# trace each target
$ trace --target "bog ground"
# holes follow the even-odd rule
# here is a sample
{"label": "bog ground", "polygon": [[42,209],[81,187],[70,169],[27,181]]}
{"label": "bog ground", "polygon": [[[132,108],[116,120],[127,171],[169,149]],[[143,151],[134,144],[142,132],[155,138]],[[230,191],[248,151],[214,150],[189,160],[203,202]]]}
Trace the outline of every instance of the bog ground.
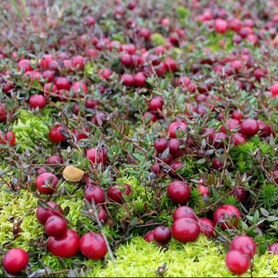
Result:
{"label": "bog ground", "polygon": [[278,271],[278,5],[276,0],[207,1],[203,0],[159,1],[28,0],[8,1],[0,0],[0,261],[0,276],[51,277],[151,277],[199,277],[216,276],[277,277]]}

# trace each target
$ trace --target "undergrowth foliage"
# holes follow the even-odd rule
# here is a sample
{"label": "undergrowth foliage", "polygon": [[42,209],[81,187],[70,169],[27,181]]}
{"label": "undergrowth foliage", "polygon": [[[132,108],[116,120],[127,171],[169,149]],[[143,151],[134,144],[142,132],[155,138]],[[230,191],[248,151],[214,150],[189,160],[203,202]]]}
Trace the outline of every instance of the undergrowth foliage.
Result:
{"label": "undergrowth foliage", "polygon": [[[0,20],[0,110],[0,259],[12,248],[21,248],[28,252],[30,260],[24,273],[31,277],[49,276],[92,277],[151,277],[164,276],[172,277],[195,276],[201,277],[232,276],[224,261],[231,242],[238,235],[252,236],[257,245],[257,252],[245,277],[272,277],[278,274],[278,257],[271,253],[271,246],[278,242],[278,121],[277,14],[275,1],[206,1],[88,1],[39,1],[0,1],[2,12]],[[76,230],[80,237],[90,232],[102,235],[108,248],[106,257],[98,261],[86,259],[82,251],[72,258],[60,258],[51,254],[47,245],[49,239],[43,225],[39,224],[36,214],[37,207],[47,208],[50,200],[61,206],[69,230]],[[213,219],[216,211],[224,205],[230,205],[241,214],[239,224],[225,229],[226,218],[215,224],[215,234],[211,239],[201,235],[196,242],[182,244],[175,239],[163,246],[142,239],[147,233],[160,226],[171,227],[174,223],[173,214],[180,205],[190,206],[199,218]],[[169,185],[175,181],[184,182],[191,192],[186,203],[173,201],[169,193]],[[58,184],[57,188],[50,187],[54,179],[47,180],[45,186],[52,194],[45,194],[39,188],[37,179],[42,173],[54,174]],[[95,196],[90,199],[87,192],[88,187],[101,189],[105,199],[98,203]],[[66,177],[64,170],[69,165],[82,172],[81,177],[76,179],[76,173],[71,173],[71,178]],[[5,270],[1,266],[0,275],[6,275]]]}

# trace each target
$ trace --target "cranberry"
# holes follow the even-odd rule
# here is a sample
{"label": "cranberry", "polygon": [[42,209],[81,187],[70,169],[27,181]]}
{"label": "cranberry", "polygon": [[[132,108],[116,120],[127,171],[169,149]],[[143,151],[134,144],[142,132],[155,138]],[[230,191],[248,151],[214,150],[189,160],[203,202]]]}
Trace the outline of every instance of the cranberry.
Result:
{"label": "cranberry", "polygon": [[197,240],[200,234],[200,228],[197,222],[196,221],[189,218],[182,218],[175,221],[172,228],[173,237],[178,241],[182,242],[183,243],[192,242]]}
{"label": "cranberry", "polygon": [[42,75],[43,79],[48,82],[53,82],[55,78],[55,72],[50,70],[47,70],[43,72]]}
{"label": "cranberry", "polygon": [[32,68],[31,61],[26,59],[23,59],[19,61],[18,66],[18,70],[21,72],[25,72],[34,70]]}
{"label": "cranberry", "polygon": [[247,143],[246,142],[246,138],[240,133],[236,133],[232,135],[232,140],[233,144],[237,146],[243,144]]}
{"label": "cranberry", "polygon": [[126,86],[128,87],[132,87],[135,86],[135,81],[134,77],[130,74],[123,74],[121,78],[121,82]]}
{"label": "cranberry", "polygon": [[[14,146],[17,144],[16,140],[16,136],[14,132],[11,131],[7,132],[7,133],[4,139],[4,143],[7,144],[8,144],[13,147]],[[1,141],[0,143],[1,145]]]}
{"label": "cranberry", "polygon": [[85,103],[85,107],[88,109],[93,109],[97,108],[98,104],[99,106],[99,101],[89,98],[90,99],[86,99]]}
{"label": "cranberry", "polygon": [[196,215],[194,210],[191,208],[186,206],[182,206],[178,208],[177,208],[173,215],[173,217],[174,221],[175,221],[182,218],[189,218],[197,222],[198,219]]}
{"label": "cranberry", "polygon": [[27,252],[20,248],[15,248],[10,250],[5,254],[5,255],[3,259],[3,266],[6,272],[12,275],[20,275],[22,271],[24,271],[28,265],[29,261],[29,256]]}
{"label": "cranberry", "polygon": [[32,109],[36,109],[37,108],[42,109],[46,106],[47,102],[44,96],[42,95],[32,95],[29,100],[29,103]]}
{"label": "cranberry", "polygon": [[47,161],[47,163],[52,165],[63,164],[64,162],[63,158],[61,156],[57,155],[52,155],[54,156],[50,156]]}
{"label": "cranberry", "polygon": [[58,90],[65,90],[69,91],[71,87],[71,83],[70,82],[67,78],[63,77],[58,77],[55,82],[55,84]]}
{"label": "cranberry", "polygon": [[274,243],[276,244],[272,244],[269,248],[270,253],[274,255],[278,255],[278,243]]}
{"label": "cranberry", "polygon": [[175,176],[174,174],[178,171],[182,169],[184,166],[183,162],[179,161],[173,161],[170,163],[171,173],[169,173],[173,175],[171,176]]}
{"label": "cranberry", "polygon": [[273,132],[272,128],[264,122],[260,120],[257,121],[259,128],[259,133],[261,137],[265,137],[270,136]]}
{"label": "cranberry", "polygon": [[214,214],[214,221],[215,225],[219,225],[220,223],[221,228],[224,230],[236,227],[238,227],[239,221],[241,217],[240,214],[240,212],[235,206],[231,205],[223,205],[222,207],[218,208]]}
{"label": "cranberry", "polygon": [[41,81],[42,77],[41,73],[40,73],[36,71],[29,71],[25,73],[24,76],[28,78],[27,79],[31,81],[31,82],[40,81]]}
{"label": "cranberry", "polygon": [[152,166],[151,171],[157,175],[159,175],[160,174],[162,169],[161,168],[160,164],[158,163],[156,163]]}
{"label": "cranberry", "polygon": [[98,186],[94,186],[94,185],[92,186],[88,186],[85,191],[85,197],[89,203],[92,203],[93,200],[95,204],[97,204],[104,203],[105,199],[105,194],[104,190],[100,187]]}
{"label": "cranberry", "polygon": [[43,194],[49,195],[53,194],[56,190],[58,186],[58,179],[54,174],[50,173],[43,173],[39,175],[36,180],[36,185],[39,192]]}
{"label": "cranberry", "polygon": [[45,231],[48,236],[52,236],[56,238],[61,238],[65,236],[66,235],[67,227],[67,222],[63,217],[55,215],[51,215],[47,220],[45,224]]}
{"label": "cranberry", "polygon": [[164,104],[164,99],[162,97],[158,96],[157,96],[153,98],[152,99],[149,104],[149,111],[155,112],[160,111],[162,111]]}
{"label": "cranberry", "polygon": [[244,118],[244,117],[241,111],[237,110],[235,110],[232,114],[232,118],[237,120],[240,121]]}
{"label": "cranberry", "polygon": [[54,96],[57,91],[58,90],[56,85],[52,83],[46,83],[44,86],[44,91],[46,96],[50,96],[48,95],[54,94]]}
{"label": "cranberry", "polygon": [[55,144],[59,144],[65,142],[67,139],[65,135],[63,134],[67,131],[61,126],[59,125],[55,127],[50,130],[49,134],[49,138],[51,142]]}
{"label": "cranberry", "polygon": [[232,192],[232,193],[239,201],[243,203],[247,201],[248,196],[248,192],[242,187],[238,187],[240,186],[236,187],[235,187]]}
{"label": "cranberry", "polygon": [[73,230],[67,230],[65,237],[61,238],[62,239],[57,239],[53,237],[49,237],[48,241],[47,242],[47,247],[49,251],[50,252],[55,256],[63,258],[70,258],[75,256],[79,252],[80,240],[79,236],[77,232]]}
{"label": "cranberry", "polygon": [[224,132],[217,132],[212,135],[212,145],[216,148],[223,148],[224,144],[225,140],[226,142],[227,136]]}
{"label": "cranberry", "polygon": [[259,126],[257,121],[253,119],[249,118],[250,119],[243,120],[241,124],[241,128],[240,130],[242,134],[248,137],[251,137],[257,134],[259,130]]}
{"label": "cranberry", "polygon": [[187,124],[185,122],[177,121],[172,123],[171,122],[171,126],[170,124],[168,131],[170,139],[171,138],[175,138],[179,137],[179,136],[184,134],[187,130]]}
{"label": "cranberry", "polygon": [[148,123],[151,121],[154,122],[156,122],[158,119],[155,113],[150,112],[146,112],[143,117],[145,122]]}
{"label": "cranberry", "polygon": [[100,222],[104,224],[107,222],[108,218],[108,217],[107,213],[105,209],[101,207],[98,207],[98,217]]}
{"label": "cranberry", "polygon": [[169,145],[169,149],[170,153],[174,156],[179,156],[181,154],[180,145],[181,147],[181,142],[177,139],[170,139],[168,145]]}
{"label": "cranberry", "polygon": [[174,202],[182,205],[187,203],[191,196],[191,190],[189,186],[186,182],[180,181],[174,181],[168,186],[168,190],[167,190],[169,198]]}
{"label": "cranberry", "polygon": [[0,104],[0,122],[5,123],[7,119],[7,112],[6,105],[1,103]]}
{"label": "cranberry", "polygon": [[83,236],[82,237],[80,241],[80,250],[83,255],[89,259],[94,260],[101,260],[104,258],[108,251],[107,245],[102,235],[93,232],[89,232]]}
{"label": "cranberry", "polygon": [[214,237],[216,236],[215,231],[215,227],[213,223],[210,219],[206,218],[200,218],[199,221],[200,228],[201,232],[202,233],[208,237],[210,237],[208,238]]}
{"label": "cranberry", "polygon": [[120,204],[124,202],[123,193],[121,191],[119,186],[115,185],[115,186],[110,187],[108,190],[107,194],[109,199],[113,200],[112,201]]}
{"label": "cranberry", "polygon": [[133,62],[132,57],[131,55],[127,53],[123,53],[122,55],[121,53],[120,59],[122,64],[127,67],[131,67],[133,66]]}
{"label": "cranberry", "polygon": [[84,82],[80,81],[73,83],[71,87],[71,91],[73,91],[75,95],[75,97],[77,97],[81,94],[80,93],[88,94],[88,88]]}
{"label": "cranberry", "polygon": [[198,189],[199,193],[204,197],[206,197],[210,196],[210,189],[208,187],[201,184],[199,184]]}
{"label": "cranberry", "polygon": [[145,241],[149,242],[149,243],[154,241],[154,231],[149,231],[144,237]]}
{"label": "cranberry", "polygon": [[83,57],[81,56],[76,56],[72,58],[72,64],[73,68],[75,68],[77,70],[83,71],[85,67],[85,61]]}
{"label": "cranberry", "polygon": [[44,225],[49,217],[55,215],[63,215],[63,211],[61,207],[57,204],[51,201],[49,202],[47,202],[47,204],[48,208],[43,207],[39,206],[37,209],[36,214],[38,220],[40,224]]}
{"label": "cranberry", "polygon": [[227,21],[222,19],[219,19],[215,20],[215,31],[218,33],[223,34],[227,32],[229,28],[228,25]]}
{"label": "cranberry", "polygon": [[271,88],[271,93],[273,98],[277,98],[278,96],[278,83],[274,84]]}
{"label": "cranberry", "polygon": [[247,272],[250,267],[250,261],[249,257],[240,252],[236,250],[233,250],[229,251],[226,257],[226,264],[228,268],[232,273],[237,275],[241,275]]}
{"label": "cranberry", "polygon": [[168,227],[160,226],[156,228],[155,228],[153,232],[153,237],[155,241],[161,244],[167,244],[171,239],[171,232],[169,228]]}
{"label": "cranberry", "polygon": [[167,139],[163,138],[159,138],[155,141],[154,145],[157,152],[158,153],[163,153],[163,151],[167,148],[168,144],[168,143]]}
{"label": "cranberry", "polygon": [[135,74],[133,78],[134,78],[134,85],[137,87],[146,87],[147,83],[146,82],[146,78],[144,74],[145,73],[139,72],[136,74]]}
{"label": "cranberry", "polygon": [[110,69],[106,68],[101,70],[100,69],[99,74],[100,78],[104,80],[108,81],[112,75],[112,71]]}
{"label": "cranberry", "polygon": [[227,129],[231,131],[235,131],[239,129],[240,127],[240,121],[236,119],[232,119],[234,118],[230,119],[229,119],[226,124]]}
{"label": "cranberry", "polygon": [[240,252],[245,255],[247,255],[251,258],[253,258],[255,256],[256,252],[256,244],[254,240],[251,237],[247,236],[238,236],[232,241],[230,249],[232,250],[236,250]]}
{"label": "cranberry", "polygon": [[214,158],[212,162],[212,165],[213,169],[217,170],[218,171],[222,170],[224,167],[224,163],[218,159],[216,158]]}
{"label": "cranberry", "polygon": [[106,164],[108,161],[108,156],[107,151],[106,149],[102,149],[92,148],[87,150],[87,157],[93,165],[94,164]]}

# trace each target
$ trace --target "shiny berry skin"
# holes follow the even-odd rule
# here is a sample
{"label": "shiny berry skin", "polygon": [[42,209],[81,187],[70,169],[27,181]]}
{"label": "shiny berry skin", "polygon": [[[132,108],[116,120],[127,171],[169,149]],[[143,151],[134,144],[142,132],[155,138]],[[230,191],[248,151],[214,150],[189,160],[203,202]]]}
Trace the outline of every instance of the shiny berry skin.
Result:
{"label": "shiny berry skin", "polygon": [[43,72],[42,75],[43,79],[48,82],[53,82],[55,78],[55,72],[50,70],[47,70]]}
{"label": "shiny berry skin", "polygon": [[32,95],[29,100],[29,103],[32,109],[36,109],[37,108],[42,109],[46,106],[47,102],[45,97],[42,95]]}
{"label": "shiny berry skin", "polygon": [[255,242],[252,237],[246,236],[237,236],[232,242],[230,248],[230,250],[236,250],[252,258],[255,256],[257,247]]}
{"label": "shiny berry skin", "polygon": [[178,208],[177,208],[174,213],[173,216],[174,221],[175,221],[182,218],[189,218],[197,222],[198,219],[196,215],[194,210],[191,208],[186,206],[182,206]]}
{"label": "shiny berry skin", "polygon": [[71,87],[71,84],[69,80],[65,77],[58,77],[55,82],[55,84],[58,90],[65,90],[69,91]]}
{"label": "shiny berry skin", "polygon": [[248,197],[248,191],[247,191],[242,187],[238,186],[233,189],[232,193],[236,199],[243,203],[247,201]]}
{"label": "shiny berry skin", "polygon": [[88,90],[89,91],[87,86],[84,82],[80,81],[73,83],[71,87],[71,91],[74,92],[75,96],[75,97],[79,97],[80,94],[88,94]]}
{"label": "shiny berry skin", "polygon": [[197,222],[189,218],[182,218],[175,221],[172,228],[172,234],[175,239],[180,242],[185,243],[189,242],[193,242],[197,240],[200,234],[200,228]]}
{"label": "shiny berry skin", "polygon": [[156,139],[156,140],[154,144],[155,150],[156,148],[157,153],[161,153],[167,148],[168,144],[168,140],[164,138],[160,138]]}
{"label": "shiny berry skin", "polygon": [[226,21],[222,19],[218,19],[216,20],[215,21],[215,30],[216,32],[221,34],[225,34],[228,30],[229,29],[227,21]]}
{"label": "shiny berry skin", "polygon": [[171,123],[169,127],[168,132],[170,138],[177,138],[179,136],[184,134],[187,130],[187,124],[185,122],[177,121],[172,123]]}
{"label": "shiny berry skin", "polygon": [[148,242],[149,243],[153,242],[154,240],[154,231],[150,231],[146,233],[144,237],[144,240]]}
{"label": "shiny berry skin", "polygon": [[16,140],[16,136],[14,132],[10,131],[8,132],[7,133],[5,137],[5,143],[9,144],[11,146],[15,146],[17,144]]}
{"label": "shiny berry skin", "polygon": [[123,53],[122,55],[121,53],[120,59],[122,64],[127,67],[131,67],[133,66],[133,62],[132,57],[131,55],[127,53]]}
{"label": "shiny berry skin", "polygon": [[237,110],[235,110],[234,112],[233,110],[232,117],[232,118],[238,120],[239,121],[243,120],[244,117],[241,111]]}
{"label": "shiny berry skin", "polygon": [[249,257],[240,252],[236,250],[233,250],[229,251],[226,257],[226,265],[231,272],[236,275],[241,275],[245,273],[249,270],[250,266],[250,261]]}
{"label": "shiny berry skin", "polygon": [[156,228],[155,228],[153,232],[153,237],[155,241],[161,244],[167,244],[171,239],[171,231],[168,227],[160,226]]}
{"label": "shiny berry skin", "polygon": [[28,265],[29,261],[29,256],[27,252],[20,248],[15,248],[10,250],[5,254],[5,255],[3,259],[3,267],[7,273],[11,274],[12,275],[17,275],[21,274],[21,272],[25,270]]}
{"label": "shiny berry skin", "polygon": [[146,87],[147,84],[145,75],[141,72],[137,73],[134,76],[134,84],[136,87],[140,87],[141,88]]}
{"label": "shiny berry skin", "polygon": [[212,162],[212,168],[218,171],[221,171],[224,167],[224,163],[220,160],[216,158],[214,158]]}
{"label": "shiny berry skin", "polygon": [[181,144],[180,140],[173,138],[174,139],[170,139],[168,144],[169,146],[169,150],[172,155],[176,157],[180,155],[181,153],[181,152],[180,148]]}
{"label": "shiny berry skin", "polygon": [[156,122],[158,119],[157,115],[155,113],[149,112],[145,112],[143,118],[146,123],[152,122]]}
{"label": "shiny berry skin", "polygon": [[72,58],[72,65],[74,69],[83,71],[85,67],[85,60],[82,56],[78,55],[80,56],[76,56]]}
{"label": "shiny berry skin", "polygon": [[259,126],[257,121],[253,119],[249,118],[250,119],[243,120],[241,124],[240,132],[244,135],[248,137],[251,137],[257,134],[259,130]]}
{"label": "shiny berry skin", "polygon": [[149,111],[155,112],[160,111],[162,111],[164,104],[164,99],[162,97],[158,96],[157,96],[153,98],[152,99],[149,104]]}
{"label": "shiny berry skin", "polygon": [[236,133],[232,135],[232,141],[235,146],[241,145],[246,143],[246,138],[240,133]]}
{"label": "shiny berry skin", "polygon": [[73,230],[67,230],[66,234],[63,238],[59,239],[55,239],[54,237],[49,237],[47,243],[47,247],[49,252],[53,255],[62,258],[70,258],[75,256],[78,254],[80,245],[80,240],[79,236],[77,232]]}
{"label": "shiny berry skin", "polygon": [[93,200],[95,204],[99,204],[104,203],[105,199],[105,193],[103,189],[101,187],[92,185],[90,186],[88,186],[85,191],[85,197],[89,203],[92,203]]}
{"label": "shiny berry skin", "polygon": [[55,144],[59,144],[65,142],[67,139],[65,135],[63,133],[67,131],[61,126],[59,125],[55,127],[50,130],[49,134],[49,138],[51,142]]}
{"label": "shiny berry skin", "polygon": [[54,174],[50,173],[46,172],[48,173],[43,173],[38,176],[36,180],[36,183],[37,189],[40,193],[44,194],[49,195],[53,194],[56,190],[58,186],[58,179]]}
{"label": "shiny berry skin", "polygon": [[64,162],[64,161],[62,157],[58,155],[52,155],[54,156],[50,156],[47,161],[47,164],[56,165],[65,163]]}
{"label": "shiny berry skin", "polygon": [[191,196],[191,190],[189,186],[186,182],[180,181],[173,181],[168,187],[168,188],[167,192],[170,199],[175,203],[182,205],[186,204],[189,200]]}
{"label": "shiny berry skin", "polygon": [[202,233],[208,237],[209,238],[215,237],[216,236],[214,223],[209,219],[207,218],[200,218],[199,221],[200,228],[201,232]]}
{"label": "shiny berry skin", "polygon": [[271,88],[271,93],[273,98],[277,98],[278,96],[278,83],[274,84]]}
{"label": "shiny berry skin", "polygon": [[31,63],[31,61],[26,59],[23,59],[19,61],[18,66],[18,70],[21,72],[25,72],[34,70],[33,69]]}
{"label": "shiny berry skin", "polygon": [[44,225],[48,219],[50,217],[54,215],[58,215],[62,216],[63,215],[63,211],[61,207],[57,204],[51,201],[49,202],[47,202],[47,204],[48,208],[43,207],[39,206],[37,209],[36,214],[38,220],[40,224]]}
{"label": "shiny berry skin", "polygon": [[1,103],[0,104],[0,121],[1,123],[5,123],[7,119],[7,112],[6,105]]}
{"label": "shiny berry skin", "polygon": [[105,209],[101,207],[98,207],[98,217],[101,223],[105,224],[107,222],[108,218],[108,217],[107,213]]}
{"label": "shiny berry skin", "polygon": [[80,244],[80,250],[83,255],[89,259],[94,260],[103,260],[106,255],[108,251],[108,249],[105,241],[102,235],[92,232],[90,232],[81,237]]}
{"label": "shiny berry skin", "polygon": [[123,74],[121,78],[121,82],[124,83],[122,84],[128,87],[132,87],[135,86],[135,80],[133,75],[129,74]]}
{"label": "shiny berry skin", "polygon": [[106,164],[108,161],[108,156],[107,151],[106,149],[102,149],[92,148],[87,150],[87,154],[86,154],[88,159],[89,159],[92,164]]}
{"label": "shiny berry skin", "polygon": [[214,214],[214,224],[216,225],[220,225],[223,230],[234,228],[238,227],[239,221],[241,218],[240,212],[235,206],[231,205],[223,205],[222,207],[218,208]]}
{"label": "shiny berry skin", "polygon": [[269,251],[271,254],[276,255],[278,256],[278,243],[274,243],[276,244],[272,244],[269,248]]}
{"label": "shiny berry skin", "polygon": [[110,200],[117,203],[122,204],[124,202],[123,193],[121,191],[119,186],[116,185],[111,187],[108,190],[107,195]]}
{"label": "shiny berry skin", "polygon": [[66,235],[67,227],[68,229],[67,222],[63,217],[55,215],[51,215],[47,220],[45,224],[45,231],[48,236],[52,236],[56,238],[56,239],[64,237]]}

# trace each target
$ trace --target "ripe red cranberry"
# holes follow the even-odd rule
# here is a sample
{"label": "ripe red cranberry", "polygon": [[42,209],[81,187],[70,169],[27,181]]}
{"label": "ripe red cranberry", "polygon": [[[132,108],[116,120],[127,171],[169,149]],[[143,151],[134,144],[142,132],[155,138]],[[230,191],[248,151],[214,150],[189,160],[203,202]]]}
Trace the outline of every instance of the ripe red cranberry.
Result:
{"label": "ripe red cranberry", "polygon": [[94,99],[89,98],[87,99],[86,99],[85,103],[85,107],[88,109],[93,109],[97,108],[98,104],[99,106],[99,102],[98,100],[94,100]]}
{"label": "ripe red cranberry", "polygon": [[180,121],[176,121],[176,122],[171,123],[169,127],[168,132],[170,138],[176,138],[184,134],[187,130],[187,124],[184,122]]}
{"label": "ripe red cranberry", "polygon": [[216,158],[214,158],[212,162],[212,165],[213,169],[218,170],[216,171],[221,171],[224,167],[224,163],[218,159]]}
{"label": "ripe red cranberry", "polygon": [[177,208],[174,213],[173,216],[174,221],[175,221],[182,218],[189,218],[197,222],[198,219],[196,215],[194,210],[191,208],[186,206],[182,206],[178,208]]}
{"label": "ripe red cranberry", "polygon": [[66,235],[67,227],[68,229],[67,221],[63,217],[55,215],[51,215],[47,220],[45,224],[45,231],[48,236],[52,236],[57,239],[60,238],[64,237]]}
{"label": "ripe red cranberry", "polygon": [[168,70],[168,68],[166,64],[164,63],[160,63],[155,69],[155,71],[158,77],[164,77],[166,74]]}
{"label": "ripe red cranberry", "polygon": [[133,62],[132,57],[131,55],[127,53],[123,53],[122,55],[121,53],[120,59],[122,64],[127,67],[131,67],[133,66]]}
{"label": "ripe red cranberry", "polygon": [[0,122],[5,123],[7,119],[7,109],[5,104],[1,103],[0,104]]}
{"label": "ripe red cranberry", "polygon": [[144,237],[145,241],[149,242],[149,243],[154,241],[154,231],[151,231],[147,232],[147,233]]}
{"label": "ripe red cranberry", "polygon": [[57,91],[58,90],[55,84],[53,83],[46,83],[44,86],[44,90],[45,96],[49,97],[52,93],[54,96]]}
{"label": "ripe red cranberry", "polygon": [[232,117],[232,118],[238,120],[239,121],[243,120],[244,117],[241,111],[237,110],[235,110],[234,112],[233,110]]}
{"label": "ripe red cranberry", "polygon": [[151,170],[154,174],[159,175],[160,174],[162,170],[160,164],[159,163],[155,163],[151,168]]}
{"label": "ripe red cranberry", "polygon": [[228,268],[232,273],[237,275],[241,275],[247,272],[250,267],[250,258],[242,253],[236,250],[232,250],[230,251],[229,251],[226,257],[226,264]]}
{"label": "ripe red cranberry", "polygon": [[266,77],[267,75],[267,71],[261,68],[257,68],[254,72],[254,75],[257,81],[261,81],[261,79]]}
{"label": "ripe red cranberry", "polygon": [[198,224],[196,221],[189,218],[182,218],[177,220],[176,220],[173,225],[172,230],[173,237],[178,241],[183,242],[181,243],[193,242],[197,240],[200,234],[200,228]]}
{"label": "ripe red cranberry", "polygon": [[125,86],[130,87],[136,86],[135,85],[135,78],[130,74],[123,74],[121,78],[121,81]]}
{"label": "ripe red cranberry", "polygon": [[148,40],[150,39],[151,35],[151,31],[149,29],[145,28],[141,28],[138,33],[139,36],[143,38],[143,39],[147,41]]}
{"label": "ripe red cranberry", "polygon": [[104,203],[105,199],[105,194],[104,190],[100,187],[98,186],[94,186],[88,186],[85,191],[85,197],[89,203],[92,203],[93,200],[95,203],[96,204]]}
{"label": "ripe red cranberry", "polygon": [[166,58],[165,62],[165,66],[167,70],[168,71],[173,72],[173,73],[178,71],[179,69],[179,67],[177,63],[174,59],[170,58]]}
{"label": "ripe red cranberry", "polygon": [[47,163],[52,165],[63,164],[64,162],[63,158],[61,156],[57,155],[52,155],[54,156],[50,156],[47,161]]}
{"label": "ripe red cranberry", "polygon": [[229,27],[227,21],[222,19],[218,19],[216,20],[215,21],[215,31],[220,34],[224,34],[228,31]]}
{"label": "ripe red cranberry", "polygon": [[6,145],[7,144],[8,144],[13,147],[17,144],[16,140],[16,136],[14,132],[10,131],[5,135],[4,135],[1,130],[0,133],[0,144]]}
{"label": "ripe red cranberry", "polygon": [[83,71],[85,67],[85,60],[82,56],[78,55],[80,56],[76,56],[72,58],[72,65],[74,69],[78,70]]}
{"label": "ripe red cranberry", "polygon": [[149,111],[155,112],[160,111],[162,111],[164,104],[164,99],[162,97],[158,96],[157,96],[153,98],[152,99],[149,104]]}
{"label": "ripe red cranberry", "polygon": [[233,228],[237,228],[239,224],[239,222],[241,218],[240,211],[235,206],[231,205],[223,205],[222,207],[218,208],[214,214],[214,221],[215,225],[220,225],[220,227],[224,230]]}
{"label": "ripe red cranberry", "polygon": [[26,78],[32,82],[39,81],[43,80],[42,79],[42,77],[41,73],[33,70],[34,71],[29,71],[24,74],[25,77],[28,77]]}
{"label": "ripe red cranberry", "polygon": [[99,75],[101,79],[108,81],[112,75],[112,71],[110,69],[106,68],[105,69],[101,69],[99,72]]}
{"label": "ripe red cranberry", "polygon": [[145,73],[139,72],[135,74],[134,77],[134,84],[136,87],[140,87],[141,88],[146,87],[147,83],[146,82],[146,78],[144,74]]}
{"label": "ripe red cranberry", "polygon": [[257,249],[255,241],[251,237],[247,236],[237,236],[232,242],[230,248],[230,250],[236,250],[250,257],[250,259],[254,257],[256,253],[256,249]]}
{"label": "ripe red cranberry", "polygon": [[85,94],[88,94],[88,89],[87,85],[83,82],[82,81],[78,81],[78,82],[73,83],[71,87],[71,91],[74,92],[76,98],[77,97],[82,93]]}
{"label": "ripe red cranberry", "polygon": [[171,176],[175,177],[175,173],[180,170],[184,167],[184,165],[182,161],[172,161],[170,164],[171,171],[170,174]]}
{"label": "ripe red cranberry", "polygon": [[240,20],[236,18],[233,18],[229,23],[229,28],[234,31],[237,32],[239,32],[242,27],[242,24]]}
{"label": "ripe red cranberry", "polygon": [[37,108],[42,109],[46,106],[47,102],[45,97],[42,95],[32,95],[29,100],[29,103],[32,109],[36,109]]}
{"label": "ripe red cranberry", "polygon": [[53,82],[55,78],[55,72],[51,70],[47,70],[43,72],[42,75],[43,79],[48,82]]}
{"label": "ripe red cranberry", "polygon": [[248,197],[248,192],[242,187],[238,186],[234,188],[232,192],[233,196],[235,196],[240,202],[245,203],[247,201]]}
{"label": "ripe red cranberry", "polygon": [[198,190],[200,194],[204,197],[209,197],[210,195],[210,189],[208,187],[201,184],[198,185]]}
{"label": "ripe red cranberry", "polygon": [[243,120],[241,124],[241,128],[240,130],[242,134],[248,137],[251,137],[257,134],[259,130],[259,126],[257,121],[253,119],[249,118],[250,119]]}
{"label": "ripe red cranberry", "polygon": [[103,207],[99,207],[98,205],[98,217],[100,222],[104,224],[107,222],[108,218],[108,216],[106,211]]}
{"label": "ripe red cranberry", "polygon": [[227,136],[224,132],[218,132],[213,134],[211,140],[212,138],[212,145],[216,148],[223,148],[224,144],[225,140],[226,142]]}
{"label": "ripe red cranberry", "polygon": [[245,144],[246,142],[246,138],[240,133],[236,133],[232,135],[232,142],[235,144],[233,145],[239,146],[237,145]]}
{"label": "ripe red cranberry", "polygon": [[200,229],[201,233],[202,233],[208,237],[211,238],[216,236],[214,223],[209,219],[207,218],[200,218],[199,221]]}
{"label": "ripe red cranberry", "polygon": [[19,71],[24,73],[28,71],[32,71],[33,70],[32,66],[31,61],[26,59],[23,59],[19,61],[18,65],[18,69]]}
{"label": "ripe red cranberry", "polygon": [[264,122],[260,120],[257,120],[257,121],[259,128],[259,135],[262,137],[266,137],[271,135],[272,133],[273,135],[273,131],[271,127]]}
{"label": "ripe red cranberry", "polygon": [[55,82],[55,84],[58,90],[65,90],[69,91],[71,87],[71,84],[69,80],[65,77],[58,77]]}
{"label": "ripe red cranberry", "polygon": [[278,255],[278,243],[276,243],[272,244],[269,248],[269,252],[274,255]]}
{"label": "ripe red cranberry", "polygon": [[228,121],[226,123],[226,128],[231,131],[234,131],[239,130],[240,126],[240,121],[236,119],[235,119],[231,118],[233,119],[228,119]]}
{"label": "ripe red cranberry", "polygon": [[277,98],[278,96],[278,83],[274,84],[271,88],[271,93],[273,98]]}
{"label": "ripe red cranberry", "polygon": [[105,149],[99,148],[92,148],[87,150],[87,157],[93,165],[94,164],[103,164],[103,165],[107,163],[108,161],[108,157],[107,150]]}
{"label": "ripe red cranberry", "polygon": [[113,185],[115,186],[110,187],[108,190],[107,194],[108,198],[114,202],[121,204],[125,201],[124,200],[123,193],[121,191],[119,186],[117,185]]}
{"label": "ripe red cranberry", "polygon": [[79,253],[80,240],[79,236],[77,232],[73,230],[67,230],[66,234],[63,238],[59,239],[57,239],[53,237],[49,237],[47,243],[47,247],[50,253],[51,253],[55,256],[63,258],[70,258],[75,256]]}
{"label": "ripe red cranberry", "polygon": [[50,130],[49,134],[49,138],[51,142],[55,144],[59,144],[65,142],[67,139],[64,134],[67,131],[61,126],[59,125],[55,127]]}
{"label": "ripe red cranberry", "polygon": [[191,190],[189,186],[186,182],[182,181],[174,181],[168,186],[168,190],[167,190],[169,198],[174,202],[179,204],[182,205],[186,204],[189,200],[191,196]]}
{"label": "ripe red cranberry", "polygon": [[161,153],[167,148],[168,144],[168,143],[167,139],[163,138],[159,138],[155,141],[154,145],[157,152],[157,153]]}
{"label": "ripe red cranberry", "polygon": [[153,237],[155,241],[161,244],[167,244],[171,239],[171,231],[168,227],[160,226],[156,228],[155,228],[153,232]]}
{"label": "ripe red cranberry", "polygon": [[10,250],[5,254],[5,255],[3,259],[3,267],[7,273],[8,273],[12,275],[19,275],[25,270],[28,265],[29,261],[29,256],[27,252],[20,248],[15,248]]}
{"label": "ripe red cranberry", "polygon": [[174,156],[179,156],[181,154],[180,145],[181,147],[181,143],[178,139],[172,138],[174,139],[170,139],[168,145],[169,145],[169,149],[170,153]]}
{"label": "ripe red cranberry", "polygon": [[49,217],[54,215],[58,215],[62,216],[63,215],[63,211],[61,207],[57,204],[51,201],[49,202],[47,202],[47,208],[39,206],[37,209],[36,214],[38,220],[40,224],[44,225]]}
{"label": "ripe red cranberry", "polygon": [[143,118],[146,123],[153,122],[159,121],[158,120],[158,118],[156,114],[151,112],[145,112]]}
{"label": "ripe red cranberry", "polygon": [[58,185],[58,179],[54,174],[50,173],[46,172],[48,173],[43,173],[38,176],[36,180],[36,184],[37,188],[38,191],[43,194],[50,195],[54,193],[57,189]]}
{"label": "ripe red cranberry", "polygon": [[96,19],[95,18],[91,16],[87,16],[85,19],[85,21],[86,25],[90,27],[94,27],[96,23]]}
{"label": "ripe red cranberry", "polygon": [[106,255],[108,251],[107,245],[102,235],[92,232],[90,232],[81,237],[80,244],[80,250],[83,255],[89,259],[94,260],[103,260]]}

